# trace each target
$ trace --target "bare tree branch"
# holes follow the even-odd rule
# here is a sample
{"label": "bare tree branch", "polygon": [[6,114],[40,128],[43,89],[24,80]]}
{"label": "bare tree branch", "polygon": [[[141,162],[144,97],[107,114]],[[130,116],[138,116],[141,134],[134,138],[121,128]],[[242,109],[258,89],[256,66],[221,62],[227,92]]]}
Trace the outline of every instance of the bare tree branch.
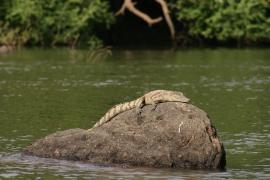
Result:
{"label": "bare tree branch", "polygon": [[149,26],[153,26],[151,25],[158,23],[163,19],[162,17],[154,18],[154,19],[149,16],[136,8],[134,5],[136,4],[131,1],[133,0],[124,0],[123,4],[119,11],[115,14],[118,15],[124,14],[124,13],[126,9],[130,11],[132,13],[139,17],[147,23],[148,23]]}
{"label": "bare tree branch", "polygon": [[171,37],[174,42],[175,39],[175,29],[174,25],[172,21],[169,13],[170,13],[166,2],[164,1],[166,0],[154,0],[161,5],[163,13],[164,16],[170,31]]}

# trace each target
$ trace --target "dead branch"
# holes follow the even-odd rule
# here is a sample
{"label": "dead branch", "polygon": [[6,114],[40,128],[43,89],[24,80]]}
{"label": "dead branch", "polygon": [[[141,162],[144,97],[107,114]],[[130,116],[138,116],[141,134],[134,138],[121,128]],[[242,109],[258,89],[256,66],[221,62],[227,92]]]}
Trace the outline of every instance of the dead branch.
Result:
{"label": "dead branch", "polygon": [[164,1],[166,0],[156,0],[156,2],[160,4],[162,8],[163,14],[164,16],[170,31],[171,37],[174,42],[175,39],[175,29],[174,25],[172,21],[169,13],[170,13],[166,2]]}
{"label": "dead branch", "polygon": [[124,0],[123,4],[119,11],[116,14],[117,16],[123,14],[124,14],[124,13],[126,9],[130,11],[132,13],[139,17],[147,23],[148,23],[149,26],[153,26],[151,25],[158,23],[163,19],[162,17],[154,18],[154,19],[149,16],[136,8],[135,5],[136,4],[131,1],[133,0]]}

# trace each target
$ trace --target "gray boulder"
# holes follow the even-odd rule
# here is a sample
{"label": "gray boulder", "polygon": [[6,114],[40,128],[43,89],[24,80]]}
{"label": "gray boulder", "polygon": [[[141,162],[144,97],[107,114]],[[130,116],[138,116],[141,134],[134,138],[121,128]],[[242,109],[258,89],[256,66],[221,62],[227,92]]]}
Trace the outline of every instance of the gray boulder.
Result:
{"label": "gray boulder", "polygon": [[57,132],[37,141],[28,147],[23,152],[24,154],[50,158],[85,161],[92,163],[100,164],[128,166],[140,166],[170,168],[179,168],[220,169],[225,168],[226,161],[225,158],[225,152],[222,144],[217,136],[216,131],[205,112],[193,105],[179,102],[160,103],[154,110],[154,105],[148,105],[143,107],[141,116],[139,118],[134,108],[118,115],[108,122],[99,127],[90,130],[74,129]]}

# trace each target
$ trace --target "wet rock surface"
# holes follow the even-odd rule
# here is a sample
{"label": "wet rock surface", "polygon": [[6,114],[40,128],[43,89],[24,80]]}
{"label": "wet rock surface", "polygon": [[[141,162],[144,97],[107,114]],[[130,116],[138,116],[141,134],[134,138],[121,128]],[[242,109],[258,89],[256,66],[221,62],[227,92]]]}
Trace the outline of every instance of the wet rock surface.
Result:
{"label": "wet rock surface", "polygon": [[136,109],[129,110],[118,115],[108,122],[99,127],[89,130],[77,129],[73,129],[57,132],[35,142],[23,151],[24,154],[51,158],[86,161],[91,163],[104,164],[114,164],[126,166],[140,166],[170,168],[189,168],[212,169],[222,169],[226,166],[225,152],[224,148],[216,133],[215,129],[211,123],[206,113],[194,105],[177,102],[160,103],[154,110],[154,105],[148,105],[142,108],[141,116],[138,116]]}

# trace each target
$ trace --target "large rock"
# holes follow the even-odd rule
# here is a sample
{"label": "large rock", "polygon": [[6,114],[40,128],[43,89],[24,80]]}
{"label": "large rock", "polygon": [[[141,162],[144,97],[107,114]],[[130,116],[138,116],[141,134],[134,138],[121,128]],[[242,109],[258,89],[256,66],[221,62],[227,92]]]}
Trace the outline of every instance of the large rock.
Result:
{"label": "large rock", "polygon": [[115,164],[137,166],[185,168],[204,168],[211,169],[224,168],[226,163],[225,158],[225,152],[221,142],[217,137],[215,128],[212,125],[206,113],[193,105],[177,102],[159,103],[155,110],[153,105],[144,106],[141,118],[138,118],[135,108],[120,114],[107,123],[97,128],[91,130],[73,129],[55,133],[35,142],[24,150],[25,154],[51,158],[88,161],[88,162],[102,164]]}

